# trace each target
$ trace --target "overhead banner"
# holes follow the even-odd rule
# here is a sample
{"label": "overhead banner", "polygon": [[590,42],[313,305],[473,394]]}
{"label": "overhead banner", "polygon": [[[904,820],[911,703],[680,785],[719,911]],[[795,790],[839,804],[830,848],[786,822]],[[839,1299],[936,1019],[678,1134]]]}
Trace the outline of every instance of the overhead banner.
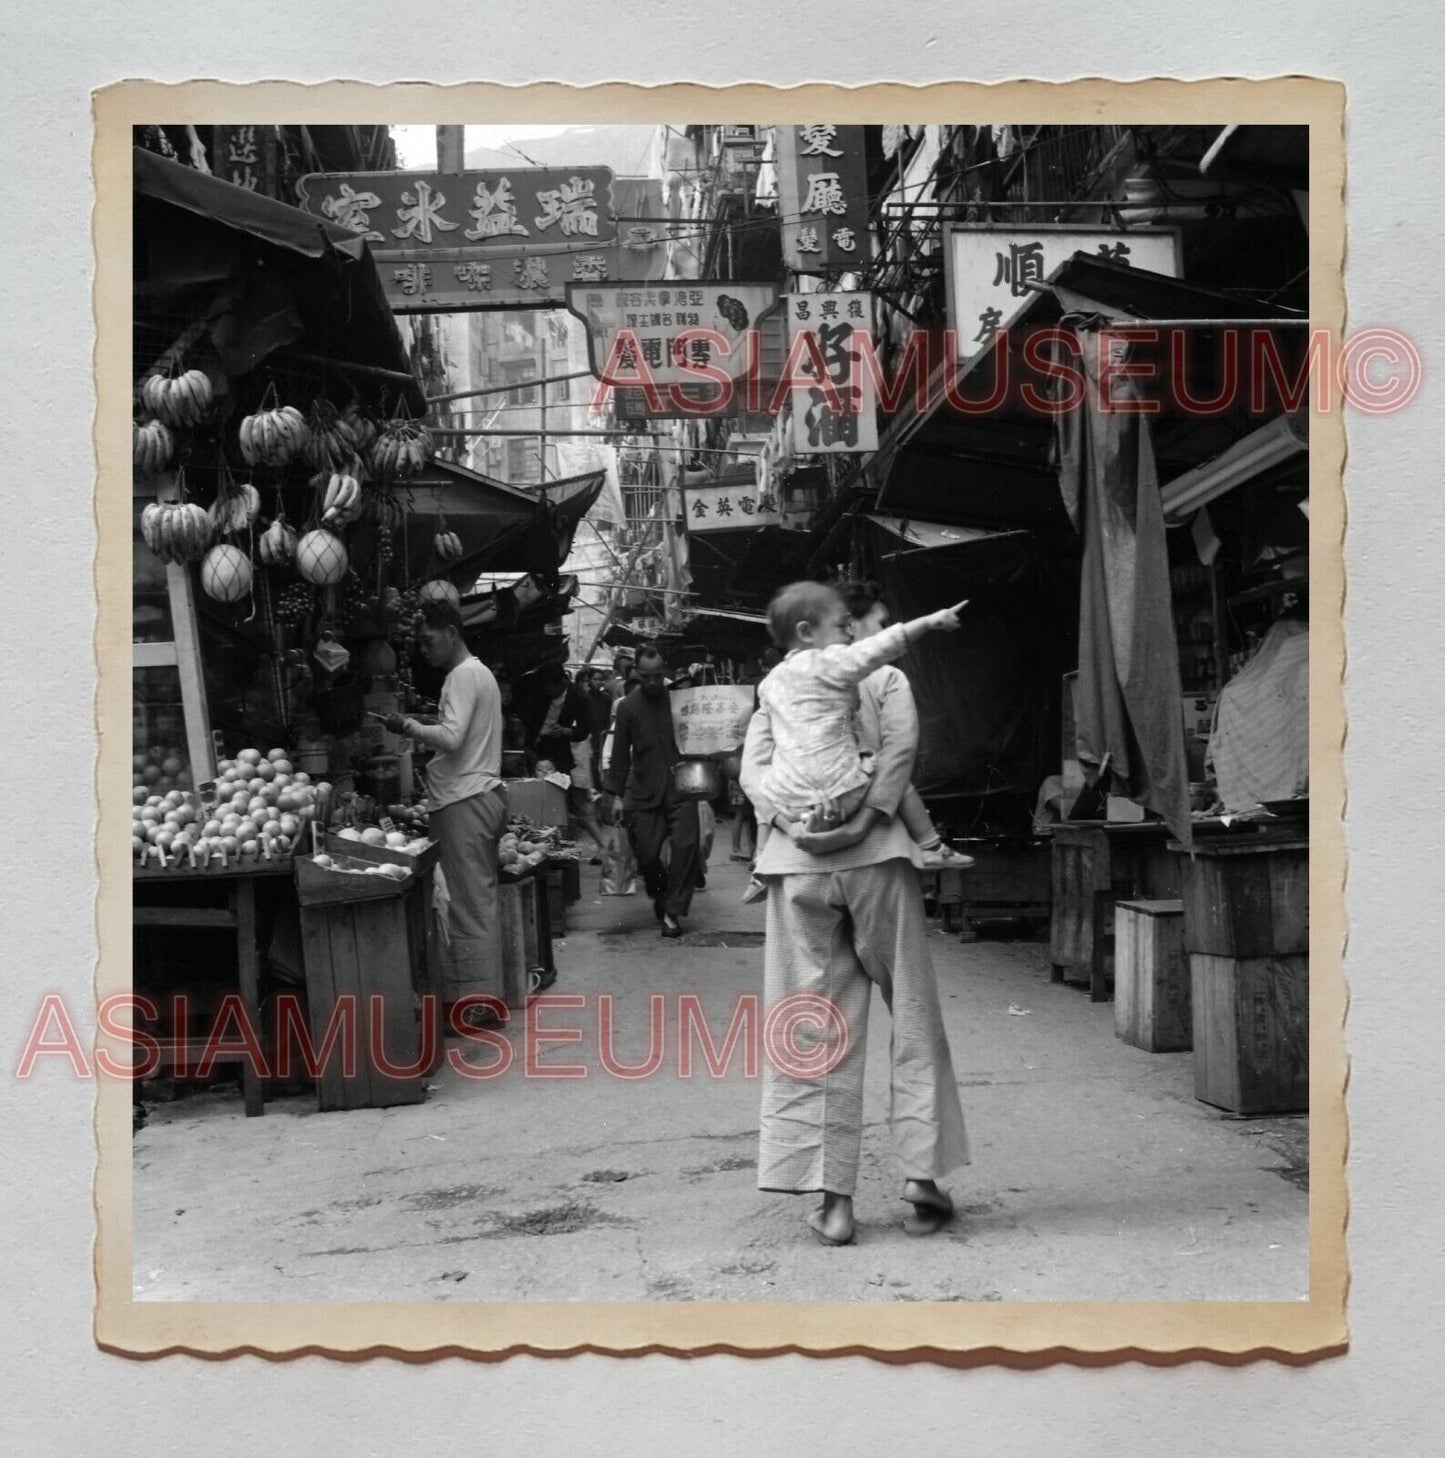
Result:
{"label": "overhead banner", "polygon": [[297,182],[300,207],[368,240],[391,306],[399,313],[564,307],[567,283],[612,280],[647,280],[660,277],[666,265],[667,226],[656,221],[663,213],[660,183],[652,179],[616,178],[607,167],[521,167],[507,171],[474,170],[457,173],[372,172],[309,174]]}
{"label": "overhead banner", "polygon": [[783,256],[786,267],[804,273],[860,269],[868,263],[872,253],[863,126],[808,124],[777,126],[775,133],[778,202]]}
{"label": "overhead banner", "polygon": [[1173,277],[1181,274],[1179,234],[1176,229],[1107,229],[1063,224],[1000,228],[987,225],[957,224],[946,228],[945,274],[950,324],[956,332],[960,359],[979,354],[1026,304],[1052,271],[1080,251],[1106,260]]}
{"label": "overhead banner", "polygon": [[598,379],[619,389],[644,389],[648,382],[658,391],[685,388],[705,400],[720,393],[719,372],[730,381],[742,381],[749,365],[758,320],[776,307],[781,293],[778,283],[706,282],[681,280],[645,287],[568,284],[565,307],[586,325],[591,370]]}
{"label": "overhead banner", "polygon": [[779,495],[770,488],[761,488],[754,483],[732,483],[724,485],[690,486],[683,488],[683,506],[688,532],[730,531],[753,527],[784,524]]}
{"label": "overhead banner", "polygon": [[[795,455],[877,451],[878,439],[875,380],[863,357],[864,346],[871,346],[871,295],[865,292],[791,294],[785,296],[790,356],[798,381],[791,393],[792,448]],[[812,347],[798,343],[804,335],[812,335]],[[815,386],[805,383],[809,378],[819,380]]]}

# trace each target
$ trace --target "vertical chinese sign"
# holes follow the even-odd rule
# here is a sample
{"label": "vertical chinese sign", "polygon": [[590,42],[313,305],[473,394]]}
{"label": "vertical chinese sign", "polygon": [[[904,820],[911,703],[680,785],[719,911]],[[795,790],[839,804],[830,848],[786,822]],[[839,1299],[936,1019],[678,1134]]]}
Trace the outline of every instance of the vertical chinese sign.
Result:
{"label": "vertical chinese sign", "polygon": [[214,174],[233,184],[269,196],[275,196],[274,142],[269,128],[252,125],[234,125],[215,127]]}
{"label": "vertical chinese sign", "polygon": [[[786,295],[790,358],[796,375],[792,395],[792,444],[795,455],[877,451],[878,445],[875,380],[863,357],[863,350],[871,345],[871,295],[863,292],[817,293]],[[812,335],[812,348],[799,342],[804,335]]]}
{"label": "vertical chinese sign", "polygon": [[663,265],[666,243],[647,224],[629,223],[652,200],[646,182],[618,181],[607,167],[521,167],[507,171],[464,171],[456,174],[393,172],[310,174],[297,183],[301,207],[369,241],[390,302],[397,312],[561,307],[568,284],[653,276]]}
{"label": "vertical chinese sign", "polygon": [[960,359],[978,356],[1024,307],[1056,268],[1080,251],[1102,261],[1174,277],[1180,276],[1179,235],[1172,229],[1093,229],[1063,225],[1008,228],[960,224],[947,229],[946,274],[950,323],[956,332]]}
{"label": "vertical chinese sign", "polygon": [[779,212],[784,263],[793,271],[812,274],[856,270],[866,265],[872,253],[863,127],[811,124],[778,126],[776,133]]}

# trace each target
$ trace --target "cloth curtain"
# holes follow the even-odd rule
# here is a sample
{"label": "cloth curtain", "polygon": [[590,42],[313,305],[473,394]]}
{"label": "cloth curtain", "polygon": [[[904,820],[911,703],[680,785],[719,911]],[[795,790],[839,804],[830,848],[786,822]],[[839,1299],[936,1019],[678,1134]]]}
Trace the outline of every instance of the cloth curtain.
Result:
{"label": "cloth curtain", "polygon": [[1128,344],[1090,326],[1077,331],[1082,354],[1083,397],[1081,403],[1056,415],[1063,501],[1082,542],[1076,733],[1079,760],[1096,765],[1112,752],[1111,771],[1130,796],[1160,815],[1181,843],[1192,843],[1177,641],[1173,619],[1165,526],[1147,416],[1139,412],[1132,382],[1108,371],[1126,363]]}

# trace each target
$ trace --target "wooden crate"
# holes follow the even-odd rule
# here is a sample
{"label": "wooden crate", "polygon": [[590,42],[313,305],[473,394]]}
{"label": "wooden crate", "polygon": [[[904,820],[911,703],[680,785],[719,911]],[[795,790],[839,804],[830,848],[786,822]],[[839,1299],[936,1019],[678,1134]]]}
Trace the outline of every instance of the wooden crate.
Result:
{"label": "wooden crate", "polygon": [[1304,1111],[1308,1108],[1308,956],[1300,955],[1239,959],[1191,952],[1190,961],[1195,1090],[1198,1100],[1240,1114]]}
{"label": "wooden crate", "polygon": [[1186,867],[1183,890],[1186,925],[1186,948],[1191,952],[1246,960],[1308,953],[1308,842],[1301,840],[1280,840],[1258,835],[1199,842]]}
{"label": "wooden crate", "polygon": [[509,1009],[525,1008],[530,984],[531,970],[537,965],[536,902],[539,890],[537,878],[530,876],[518,881],[501,881],[498,887],[499,935],[501,962],[501,997]]}
{"label": "wooden crate", "polygon": [[1184,948],[1183,903],[1179,900],[1141,900],[1118,903],[1115,908],[1115,1033],[1122,1041],[1151,1052],[1188,1051],[1192,1045],[1192,1026],[1190,969]]}
{"label": "wooden crate", "polygon": [[[309,1014],[313,1044],[319,1051],[338,1005],[349,1007],[354,1067],[349,1076],[339,1045],[323,1063],[318,1076],[318,1100],[321,1111],[420,1103],[425,1097],[425,1083],[442,1060],[441,992],[436,969],[427,954],[432,882],[428,874],[397,883],[380,877],[331,877],[331,882],[356,882],[355,899],[334,899],[340,887],[312,884],[302,898],[301,919]],[[373,998],[378,999],[378,1045],[373,1044]],[[298,861],[298,890],[306,873]]]}

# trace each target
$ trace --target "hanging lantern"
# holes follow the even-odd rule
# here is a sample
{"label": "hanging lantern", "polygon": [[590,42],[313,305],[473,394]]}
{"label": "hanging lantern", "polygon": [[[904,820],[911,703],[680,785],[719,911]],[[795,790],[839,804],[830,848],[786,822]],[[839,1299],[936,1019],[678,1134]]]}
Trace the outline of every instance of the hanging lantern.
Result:
{"label": "hanging lantern", "polygon": [[299,573],[305,580],[319,586],[329,586],[338,583],[347,573],[349,562],[346,547],[339,537],[329,531],[318,529],[305,533],[296,546],[296,566]]}
{"label": "hanging lantern", "polygon": [[220,602],[234,602],[250,594],[252,583],[252,567],[248,556],[238,547],[227,544],[213,547],[201,563],[200,574],[202,588],[209,597]]}

